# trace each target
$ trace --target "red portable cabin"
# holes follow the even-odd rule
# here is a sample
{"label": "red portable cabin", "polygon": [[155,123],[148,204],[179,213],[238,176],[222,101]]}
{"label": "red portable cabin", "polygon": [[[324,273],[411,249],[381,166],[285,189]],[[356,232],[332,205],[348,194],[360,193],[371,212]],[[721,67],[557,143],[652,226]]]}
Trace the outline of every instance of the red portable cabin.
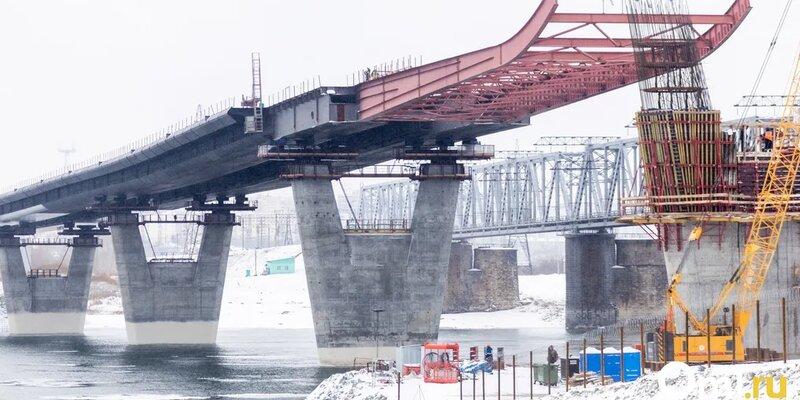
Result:
{"label": "red portable cabin", "polygon": [[456,343],[427,343],[423,345],[422,374],[425,383],[457,383],[459,378],[459,345]]}

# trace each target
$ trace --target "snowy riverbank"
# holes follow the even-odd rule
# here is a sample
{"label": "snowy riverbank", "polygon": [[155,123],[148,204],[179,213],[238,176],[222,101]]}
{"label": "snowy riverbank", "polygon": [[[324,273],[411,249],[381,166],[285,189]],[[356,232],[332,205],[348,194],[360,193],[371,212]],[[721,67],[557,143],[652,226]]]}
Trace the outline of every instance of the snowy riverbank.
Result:
{"label": "snowy riverbank", "polygon": [[[548,397],[546,386],[534,385],[534,397],[555,400],[591,399],[604,400],[639,400],[724,399],[767,398],[767,377],[774,377],[774,389],[780,391],[780,376],[787,378],[785,396],[772,398],[800,399],[800,362],[792,361],[787,364],[777,362],[760,364],[702,366],[690,367],[682,363],[671,363],[658,373],[646,376],[634,382],[572,389],[566,394],[563,385],[553,388],[553,394]],[[334,375],[324,381],[306,400],[342,400],[347,399],[392,400],[397,398],[397,384],[384,379],[374,379],[370,373],[363,371],[353,371]],[[401,399],[459,399],[459,384],[426,384],[417,378],[405,378],[401,386]],[[526,398],[530,397],[529,375],[526,368],[517,368],[517,398]],[[501,372],[501,394],[503,399],[512,399],[511,369]],[[497,391],[497,374],[486,377],[486,392],[496,399]],[[467,381],[463,383],[464,398],[472,398],[472,381]],[[753,377],[761,378],[762,383],[754,392]],[[482,383],[479,377],[476,386],[480,398]]]}

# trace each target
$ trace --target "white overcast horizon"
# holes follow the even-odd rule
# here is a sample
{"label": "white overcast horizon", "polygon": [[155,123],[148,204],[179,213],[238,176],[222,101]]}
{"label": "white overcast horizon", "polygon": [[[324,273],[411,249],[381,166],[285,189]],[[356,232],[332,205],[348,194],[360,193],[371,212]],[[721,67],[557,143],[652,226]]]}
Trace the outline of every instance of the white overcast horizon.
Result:
{"label": "white overcast horizon", "polygon": [[[250,52],[261,52],[264,97],[282,88],[320,76],[323,85],[345,85],[346,77],[359,69],[410,55],[429,62],[499,43],[513,35],[530,17],[539,0],[505,0],[495,3],[477,0],[333,1],[310,0],[218,1],[119,1],[115,0],[25,1],[0,0],[0,136],[0,188],[63,166],[64,158],[59,148],[75,147],[70,159],[74,163],[147,136],[195,113],[198,105],[208,106],[226,98],[250,93]],[[735,119],[739,111],[732,106],[750,91],[787,0],[752,0],[753,10],[731,39],[703,62],[714,108],[721,109],[724,119]],[[530,126],[481,138],[483,143],[497,145],[499,149],[524,149],[538,137],[558,135],[629,135],[634,132],[626,128],[640,104],[637,85],[630,86],[533,117]],[[800,41],[800,25],[790,22],[800,17],[797,6],[793,6],[758,94],[784,94]],[[621,0],[560,0],[560,12],[620,12]],[[689,1],[692,13],[723,13],[734,0]]]}

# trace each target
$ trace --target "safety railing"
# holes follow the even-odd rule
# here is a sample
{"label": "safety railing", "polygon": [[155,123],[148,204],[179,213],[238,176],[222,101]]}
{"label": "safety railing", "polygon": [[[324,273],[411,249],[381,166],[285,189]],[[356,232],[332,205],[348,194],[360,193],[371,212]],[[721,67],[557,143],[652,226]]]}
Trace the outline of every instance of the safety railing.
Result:
{"label": "safety railing", "polygon": [[413,57],[409,56],[406,58],[400,58],[371,67],[362,68],[348,76],[347,77],[347,83],[354,86],[361,83],[380,78],[396,73],[415,68],[422,65],[422,56]]}
{"label": "safety railing", "polygon": [[196,262],[196,257],[190,254],[175,252],[159,252],[153,257],[148,260],[148,262],[155,263],[187,263]]}
{"label": "safety railing", "polygon": [[35,237],[33,238],[20,238],[20,244],[27,246],[70,246],[72,243],[70,239],[66,238],[44,237]]}
{"label": "safety railing", "polygon": [[[682,207],[707,208],[709,212],[720,211],[745,212],[752,212],[756,206],[757,196],[727,193],[709,193],[710,194],[629,197],[620,199],[620,216],[627,216],[652,213],[659,209],[663,209],[667,212],[679,211]],[[800,194],[792,194],[789,203],[789,212],[800,212]]]}
{"label": "safety railing", "polygon": [[235,106],[235,97],[230,97],[204,109],[200,107],[194,116],[188,117],[150,135],[139,139],[126,145],[98,155],[78,163],[71,164],[63,168],[21,181],[3,188],[2,193],[19,191],[45,182],[49,180],[66,176],[90,169],[124,156],[130,155],[166,140],[172,136],[203,124],[209,119],[227,113],[229,109]]}
{"label": "safety railing", "polygon": [[409,178],[416,176],[417,169],[414,165],[392,164],[388,165],[384,164],[382,165],[376,165],[368,166],[352,170],[350,167],[344,167],[340,168],[342,177],[375,178],[400,178],[404,177]]}
{"label": "safety railing", "polygon": [[31,269],[28,273],[28,278],[44,278],[61,277],[60,273],[58,269]]}
{"label": "safety railing", "polygon": [[143,214],[139,216],[139,224],[168,224],[172,223],[177,224],[190,223],[199,224],[204,222],[204,219],[202,215],[176,214],[171,215],[151,214]]}
{"label": "safety railing", "polygon": [[456,146],[449,146],[444,149],[417,149],[404,147],[395,150],[395,159],[401,159],[412,160],[416,159],[449,158],[471,160],[479,159],[483,160],[493,158],[495,154],[495,146],[491,145],[460,145]]}
{"label": "safety railing", "polygon": [[373,232],[384,232],[388,233],[397,232],[405,232],[410,231],[410,225],[409,220],[405,219],[371,220],[346,219],[344,226],[345,231],[352,232],[360,232],[364,233]]}

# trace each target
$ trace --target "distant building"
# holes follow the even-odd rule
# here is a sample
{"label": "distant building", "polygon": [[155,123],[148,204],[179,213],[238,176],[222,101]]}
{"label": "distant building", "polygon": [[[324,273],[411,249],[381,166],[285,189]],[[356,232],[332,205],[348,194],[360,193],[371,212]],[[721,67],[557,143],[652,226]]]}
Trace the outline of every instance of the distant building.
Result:
{"label": "distant building", "polygon": [[286,246],[275,250],[268,253],[264,266],[263,275],[287,274],[291,274],[295,272],[296,266],[296,260],[300,253],[299,246]]}

